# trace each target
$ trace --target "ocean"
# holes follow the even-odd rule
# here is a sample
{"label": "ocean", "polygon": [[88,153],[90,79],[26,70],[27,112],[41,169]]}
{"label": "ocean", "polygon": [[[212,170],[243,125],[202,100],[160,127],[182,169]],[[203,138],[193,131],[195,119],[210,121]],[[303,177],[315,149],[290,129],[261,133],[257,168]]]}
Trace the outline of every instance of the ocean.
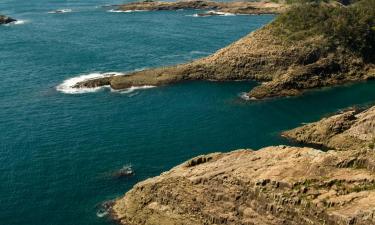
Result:
{"label": "ocean", "polygon": [[[119,13],[101,6],[122,3],[114,0],[31,0],[0,0],[0,14],[8,15],[20,20],[17,24],[0,27],[0,204],[0,225],[103,225],[114,224],[108,218],[97,215],[101,203],[121,196],[138,182],[161,173],[197,155],[220,151],[228,151],[242,148],[257,149],[269,145],[292,144],[279,137],[280,132],[320,118],[353,105],[365,106],[375,101],[374,82],[361,83],[310,91],[303,96],[260,101],[245,101],[239,96],[258,84],[254,82],[188,82],[159,87],[118,91],[103,88],[92,90],[77,90],[69,88],[69,84],[89,77],[102,76],[110,72],[120,73],[186,62],[208,55],[268,23],[273,19],[273,15],[239,16],[195,17],[196,11],[190,10],[163,12],[141,12]],[[122,179],[113,178],[113,173],[128,164],[132,165],[135,172],[134,176]],[[65,13],[57,14],[52,12],[63,8]]]}

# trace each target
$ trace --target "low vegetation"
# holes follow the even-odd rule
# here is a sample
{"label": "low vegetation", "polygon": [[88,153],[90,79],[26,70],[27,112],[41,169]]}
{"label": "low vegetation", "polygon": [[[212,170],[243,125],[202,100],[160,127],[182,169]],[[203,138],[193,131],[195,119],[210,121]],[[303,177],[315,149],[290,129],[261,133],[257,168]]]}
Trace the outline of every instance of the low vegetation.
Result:
{"label": "low vegetation", "polygon": [[347,6],[327,3],[322,1],[317,1],[305,0],[309,3],[296,4],[286,13],[279,16],[275,21],[277,35],[278,35],[289,41],[299,41],[303,39],[319,36],[323,36],[328,40],[326,48],[330,50],[344,49],[360,55],[365,59],[373,61],[375,58],[375,0],[362,0]]}

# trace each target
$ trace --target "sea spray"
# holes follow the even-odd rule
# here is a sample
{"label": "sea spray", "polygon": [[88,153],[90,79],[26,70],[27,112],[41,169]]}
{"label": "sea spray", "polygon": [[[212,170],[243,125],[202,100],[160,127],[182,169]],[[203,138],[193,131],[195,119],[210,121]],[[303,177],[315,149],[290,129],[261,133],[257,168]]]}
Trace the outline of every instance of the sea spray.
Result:
{"label": "sea spray", "polygon": [[144,12],[149,10],[121,10],[111,9],[106,12],[117,13],[127,13],[140,12]]}
{"label": "sea spray", "polygon": [[[95,72],[97,73],[93,73],[82,75],[67,79],[60,84],[61,85],[56,86],[56,90],[63,93],[68,94],[78,94],[91,93],[96,92],[105,88],[110,88],[111,90],[111,92],[123,94],[128,94],[137,90],[149,89],[152,88],[157,87],[155,86],[148,85],[140,86],[133,86],[129,88],[117,90],[111,88],[110,87],[109,85],[96,87],[75,87],[77,84],[82,82],[101,78],[125,75],[128,73],[110,72],[105,73],[101,73]],[[143,68],[134,70],[135,71],[140,71],[145,69],[146,68]]]}
{"label": "sea spray", "polygon": [[70,78],[66,80],[62,83],[56,87],[56,90],[66,94],[80,94],[87,93],[96,92],[108,86],[94,87],[93,88],[75,87],[75,85],[81,82],[100,78],[116,76],[120,75],[124,75],[123,73],[113,72],[110,72],[106,73],[92,73],[84,75],[80,75],[76,77]]}
{"label": "sea spray", "polygon": [[49,14],[59,14],[70,13],[74,11],[71,9],[57,9],[59,10],[55,10],[47,12]]}

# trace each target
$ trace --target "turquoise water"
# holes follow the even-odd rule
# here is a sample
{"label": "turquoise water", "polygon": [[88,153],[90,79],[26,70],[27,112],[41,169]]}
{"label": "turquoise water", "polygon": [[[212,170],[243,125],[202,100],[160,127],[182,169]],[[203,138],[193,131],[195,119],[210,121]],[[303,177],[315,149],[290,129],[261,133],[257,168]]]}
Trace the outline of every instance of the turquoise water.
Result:
{"label": "turquoise water", "polygon": [[[25,21],[23,24],[0,27],[0,67],[1,71],[0,100],[0,225],[78,225],[113,224],[104,218],[96,217],[97,205],[104,201],[120,196],[132,187],[136,182],[158,174],[196,155],[218,151],[226,151],[245,147],[257,149],[271,144],[286,144],[285,140],[279,138],[279,132],[355,104],[361,105],[373,103],[375,99],[375,82],[364,83],[310,92],[301,97],[279,99],[255,102],[247,102],[240,99],[239,94],[255,86],[255,82],[192,82],[125,93],[112,92],[106,89],[84,94],[65,94],[55,90],[57,86],[69,78],[97,72],[126,71],[184,62],[207,55],[239,38],[272,20],[274,16],[237,16],[197,18],[192,16],[196,11],[112,13],[98,6],[122,2],[107,0],[76,1],[18,0],[1,0],[0,12]],[[129,163],[133,165],[137,175],[128,179],[113,179],[109,174]],[[63,14],[47,14],[48,11],[68,7],[74,12]]]}

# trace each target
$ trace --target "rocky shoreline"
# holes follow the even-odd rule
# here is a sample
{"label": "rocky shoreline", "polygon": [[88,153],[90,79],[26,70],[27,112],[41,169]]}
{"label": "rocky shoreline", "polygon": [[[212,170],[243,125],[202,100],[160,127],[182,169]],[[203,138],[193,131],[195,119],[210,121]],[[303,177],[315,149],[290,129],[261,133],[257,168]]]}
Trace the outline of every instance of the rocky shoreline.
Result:
{"label": "rocky shoreline", "polygon": [[239,150],[227,153],[215,153],[196,157],[160,175],[137,184],[123,197],[114,201],[111,207],[111,215],[123,225],[151,225],[162,224],[167,225],[234,224],[275,225],[284,224],[299,225],[303,224],[326,225],[369,225],[375,222],[375,107],[360,112],[352,110],[285,132],[285,136],[307,143],[318,143],[333,150],[325,151],[304,147],[275,146],[263,148],[258,151],[246,150]]}
{"label": "rocky shoreline", "polygon": [[222,2],[206,1],[194,0],[192,1],[179,1],[173,2],[153,1],[133,2],[125,4],[118,6],[116,10],[123,11],[159,11],[186,10],[191,9],[200,10],[213,10],[225,13],[242,14],[278,14],[284,10],[284,4],[275,3],[267,2]]}
{"label": "rocky shoreline", "polygon": [[0,15],[0,25],[4,24],[8,24],[10,23],[18,21],[10,17],[2,15]]}
{"label": "rocky shoreline", "polygon": [[[78,83],[73,87],[78,88],[86,88],[109,85],[114,89],[122,89],[137,86],[151,85],[156,86],[191,80],[212,80],[219,81],[242,80],[254,80],[262,83],[248,92],[247,97],[251,99],[261,99],[274,97],[299,95],[306,90],[352,82],[361,81],[375,78],[375,67],[374,60],[369,60],[345,46],[332,47],[332,43],[336,43],[336,39],[332,42],[331,38],[319,33],[304,35],[317,27],[298,31],[303,38],[296,39],[295,35],[291,37],[286,37],[290,32],[286,27],[292,22],[297,10],[293,11],[288,11],[284,13],[271,23],[207,57],[188,63],[173,66],[151,69],[135,72],[122,76],[115,76],[111,78],[95,79]],[[279,21],[286,18],[290,20],[287,22]],[[332,7],[344,7],[344,6],[328,6]],[[353,6],[345,6],[347,9]],[[295,27],[291,23],[290,27]]]}

